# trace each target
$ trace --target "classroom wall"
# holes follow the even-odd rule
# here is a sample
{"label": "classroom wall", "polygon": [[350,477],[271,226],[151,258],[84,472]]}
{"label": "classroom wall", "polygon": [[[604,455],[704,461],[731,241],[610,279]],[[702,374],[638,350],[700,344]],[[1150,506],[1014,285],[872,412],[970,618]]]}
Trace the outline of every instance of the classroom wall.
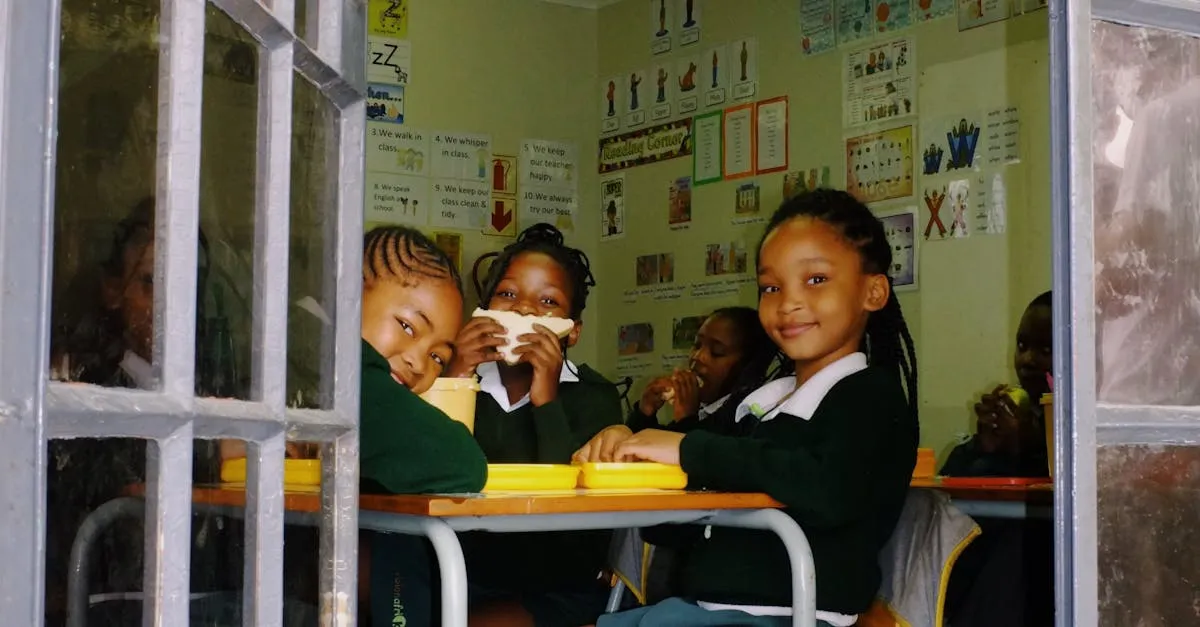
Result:
{"label": "classroom wall", "polygon": [[[1007,234],[920,243],[919,290],[900,294],[900,301],[917,345],[922,445],[935,448],[943,459],[956,434],[974,429],[971,407],[979,395],[999,383],[1014,381],[1012,358],[1015,333],[1022,310],[1031,298],[1050,287],[1049,149],[1047,12],[1041,11],[960,33],[953,15],[894,33],[915,38],[920,82],[915,116],[879,128],[915,123],[914,140],[921,138],[919,123],[968,110],[1010,104],[1020,107],[1021,125],[1021,162],[1004,168],[1008,198]],[[748,246],[751,266],[763,224],[732,226],[734,189],[746,179],[692,188],[692,224],[687,231],[671,231],[667,225],[668,187],[675,178],[692,174],[691,157],[623,170],[626,189],[626,236],[598,245],[601,316],[605,325],[599,343],[600,365],[609,375],[618,372],[617,326],[650,321],[655,327],[656,350],[653,369],[639,376],[634,398],[650,375],[662,371],[661,355],[670,348],[671,320],[733,304],[754,305],[756,296],[752,281],[740,287],[739,294],[707,299],[693,298],[685,287],[682,299],[664,302],[643,297],[632,303],[623,293],[635,289],[634,259],[640,255],[675,252],[675,283],[686,286],[705,279],[703,259],[706,244],[735,241]],[[845,185],[844,140],[873,127],[843,128],[841,63],[850,46],[807,58],[800,51],[799,3],[790,0],[702,1],[702,42],[663,55],[669,59],[701,53],[710,46],[752,36],[757,38],[759,82],[756,100],[789,95],[790,170],[830,165],[832,186]],[[622,75],[662,62],[650,53],[647,1],[626,0],[599,10],[599,77]],[[768,215],[782,201],[782,172],[758,177],[763,215]],[[873,205],[878,210],[917,205],[923,218],[923,201],[916,197]],[[919,196],[922,181],[918,166],[916,192]]]}
{"label": "classroom wall", "polygon": [[[412,48],[412,71],[406,95],[405,126],[422,129],[490,134],[494,154],[517,155],[522,138],[574,142],[579,150],[578,210],[574,233],[568,234],[567,243],[580,248],[595,260],[599,235],[598,220],[587,218],[597,213],[595,153],[592,148],[600,129],[593,105],[597,65],[596,12],[592,10],[533,0],[409,0],[409,38]],[[511,243],[513,238],[488,237],[477,231],[463,231],[463,280],[468,294],[467,311],[475,307],[469,269],[479,255]],[[598,301],[592,301],[585,313],[584,334],[569,356],[576,362],[596,363],[597,355],[594,328],[601,328]]]}

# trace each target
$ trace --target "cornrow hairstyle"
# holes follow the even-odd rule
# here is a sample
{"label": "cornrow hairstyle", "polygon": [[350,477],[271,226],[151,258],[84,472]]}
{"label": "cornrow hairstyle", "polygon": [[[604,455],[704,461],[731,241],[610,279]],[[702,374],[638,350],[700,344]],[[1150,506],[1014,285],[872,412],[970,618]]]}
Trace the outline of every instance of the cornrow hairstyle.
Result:
{"label": "cornrow hairstyle", "polygon": [[[527,228],[519,234],[516,241],[499,252],[489,253],[480,257],[475,264],[473,274],[476,292],[481,303],[486,304],[495,293],[497,286],[514,259],[522,253],[533,252],[548,255],[562,267],[571,281],[571,306],[569,314],[572,319],[580,320],[585,307],[590,288],[596,285],[588,257],[581,250],[567,246],[562,232],[552,224],[538,223]],[[493,259],[481,285],[479,281],[479,271],[483,262],[489,258]]]}
{"label": "cornrow hairstyle", "polygon": [[423,279],[437,281],[451,281],[461,295],[462,291],[461,278],[458,270],[449,256],[424,234],[410,227],[393,225],[376,227],[364,236],[363,285],[366,290],[382,280],[395,280],[406,286],[413,286]]}
{"label": "cornrow hairstyle", "polygon": [[720,318],[727,320],[737,329],[743,357],[738,366],[738,374],[729,390],[734,397],[750,392],[763,384],[778,356],[778,348],[763,328],[756,308],[741,306],[732,306],[716,309],[708,316],[708,320]]}
{"label": "cornrow hairstyle", "polygon": [[[881,222],[866,206],[847,192],[829,189],[817,189],[802,193],[784,202],[769,221],[758,248],[760,255],[765,238],[779,226],[795,218],[806,217],[822,221],[839,232],[860,253],[863,273],[888,275],[892,264],[892,251]],[[919,430],[918,417],[918,388],[915,346],[894,291],[890,291],[888,299],[883,308],[869,315],[863,339],[863,348],[870,365],[894,370],[901,378],[906,388],[910,412],[914,428]]]}

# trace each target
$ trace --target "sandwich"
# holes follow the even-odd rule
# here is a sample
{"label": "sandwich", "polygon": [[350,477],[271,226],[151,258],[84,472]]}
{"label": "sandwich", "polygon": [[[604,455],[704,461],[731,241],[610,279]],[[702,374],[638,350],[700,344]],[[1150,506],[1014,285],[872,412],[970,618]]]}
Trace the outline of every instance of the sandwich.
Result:
{"label": "sandwich", "polygon": [[[672,403],[676,395],[676,390],[672,387],[664,391],[661,397],[664,403]],[[696,378],[698,388],[703,388],[705,382],[700,377],[690,370],[682,371]]]}
{"label": "sandwich", "polygon": [[513,365],[519,362],[519,356],[513,354],[513,350],[522,343],[517,338],[522,335],[533,333],[535,324],[545,327],[557,335],[560,339],[566,337],[574,327],[574,320],[550,316],[523,315],[512,311],[503,311],[478,308],[473,312],[472,317],[484,317],[493,319],[505,328],[506,332],[504,336],[509,343],[497,348],[506,363]]}

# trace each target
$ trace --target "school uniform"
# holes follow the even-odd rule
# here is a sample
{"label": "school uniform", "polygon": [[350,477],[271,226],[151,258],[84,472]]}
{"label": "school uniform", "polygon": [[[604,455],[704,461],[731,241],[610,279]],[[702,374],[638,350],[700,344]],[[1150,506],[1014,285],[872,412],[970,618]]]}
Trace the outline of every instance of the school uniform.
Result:
{"label": "school uniform", "polygon": [[[540,626],[590,624],[603,609],[608,587],[599,575],[606,569],[611,530],[507,534],[474,533],[461,535],[473,589],[473,603],[493,597],[517,597]],[[617,387],[590,367],[566,361],[561,369],[557,398],[539,407],[533,405],[528,394],[514,402],[510,402],[496,363],[481,364],[477,369],[481,389],[476,401],[475,438],[491,463],[569,464],[575,451],[606,427],[621,423],[622,413]]]}
{"label": "school uniform", "polygon": [[403,494],[434,493],[469,493],[482,491],[487,475],[487,460],[467,428],[421,398],[392,378],[389,364],[365,339],[362,343],[362,362],[360,416],[360,476],[364,492]]}
{"label": "school uniform", "polygon": [[726,395],[710,403],[701,403],[695,415],[687,416],[664,425],[659,422],[656,414],[647,416],[639,409],[639,405],[635,403],[628,416],[625,424],[635,433],[645,429],[658,428],[681,432],[686,432],[698,426],[702,422],[717,415],[722,409],[731,410],[734,406],[729,402],[733,394]]}
{"label": "school uniform", "polygon": [[[778,379],[749,394],[736,408],[735,419],[748,433],[739,437],[718,434],[701,428],[688,433],[680,444],[680,460],[692,487],[745,492],[765,492],[785,504],[784,511],[801,525],[811,545],[816,568],[818,619],[836,627],[853,625],[858,614],[866,610],[880,588],[881,574],[878,558],[900,515],[916,458],[917,432],[900,380],[896,374],[867,366],[865,354],[854,353],[826,367],[797,388],[794,376]],[[601,617],[597,627],[680,624],[679,611],[687,624],[713,624],[702,611],[734,612],[718,617],[718,625],[785,624],[791,619],[790,565],[782,542],[771,532],[743,529],[668,527],[647,530],[648,541],[682,548],[680,591],[696,604],[676,603],[643,614],[625,613]]]}
{"label": "school uniform", "polygon": [[[1048,458],[1044,438],[1039,437],[1033,438],[1025,445],[1029,447],[1019,455],[1012,455],[1004,451],[985,452],[980,445],[978,435],[974,435],[954,448],[943,465],[940,474],[944,476],[965,477],[1049,477]],[[1035,425],[1031,428],[1036,434],[1044,430],[1044,417],[1039,406],[1033,410]]]}

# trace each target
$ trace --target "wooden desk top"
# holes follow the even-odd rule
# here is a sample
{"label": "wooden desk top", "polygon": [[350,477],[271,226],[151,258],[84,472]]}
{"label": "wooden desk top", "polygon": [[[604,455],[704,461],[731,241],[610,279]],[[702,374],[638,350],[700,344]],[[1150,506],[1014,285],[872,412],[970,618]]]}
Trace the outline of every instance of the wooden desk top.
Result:
{"label": "wooden desk top", "polygon": [[936,489],[946,493],[954,499],[1001,502],[1025,502],[1033,504],[1053,504],[1053,484],[1017,485],[942,485],[941,478],[916,478],[910,483],[911,487],[918,488]]}
{"label": "wooden desk top", "polygon": [[[765,494],[668,491],[578,491],[527,493],[502,493],[466,496],[428,495],[360,495],[360,509],[381,512],[439,517],[582,513],[669,510],[752,509],[779,508],[783,505]],[[198,503],[226,506],[245,506],[245,492],[241,486],[197,486],[193,491],[193,500]],[[285,508],[290,511],[317,512],[320,508],[320,496],[316,488],[290,487],[285,490]]]}

